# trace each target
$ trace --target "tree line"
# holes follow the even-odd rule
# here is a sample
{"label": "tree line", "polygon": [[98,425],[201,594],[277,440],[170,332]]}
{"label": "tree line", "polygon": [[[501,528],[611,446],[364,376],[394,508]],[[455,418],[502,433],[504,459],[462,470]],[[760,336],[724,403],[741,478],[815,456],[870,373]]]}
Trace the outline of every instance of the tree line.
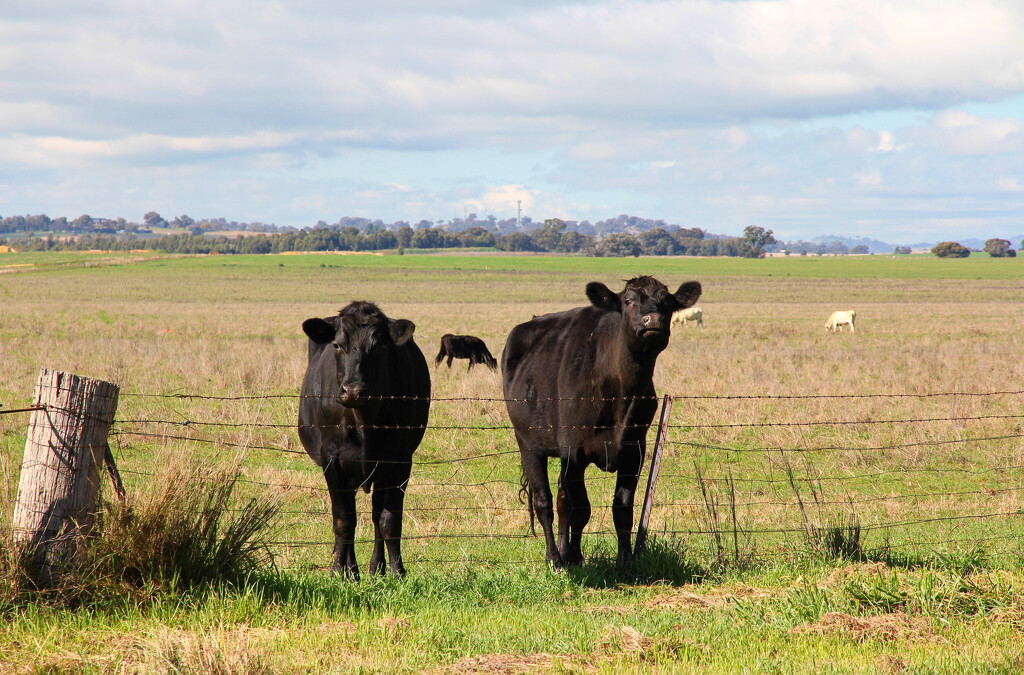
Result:
{"label": "tree line", "polygon": [[[686,228],[624,216],[583,229],[559,219],[548,219],[538,226],[526,218],[509,228],[507,222],[475,220],[475,216],[438,226],[422,221],[415,226],[404,222],[387,226],[380,222],[361,219],[344,219],[333,226],[322,222],[309,229],[289,228],[273,232],[238,228],[241,234],[230,236],[209,233],[223,231],[220,224],[180,217],[169,223],[151,211],[144,219],[145,227],[110,231],[111,227],[84,229],[90,224],[78,218],[74,229],[53,229],[44,236],[30,236],[1,242],[28,251],[89,250],[131,250],[140,249],[191,254],[264,254],[288,252],[403,250],[408,248],[425,249],[492,248],[500,251],[551,252],[603,257],[623,257],[645,255],[679,255],[761,257],[775,241],[771,230],[755,226],[746,227],[743,238],[713,236],[699,228]],[[167,226],[184,230],[160,236],[145,236],[154,229]],[[19,223],[35,229],[44,224],[38,217],[23,217]],[[608,231],[611,224],[637,228],[639,232]],[[5,218],[0,223],[0,232],[10,232],[3,225],[16,219]]]}

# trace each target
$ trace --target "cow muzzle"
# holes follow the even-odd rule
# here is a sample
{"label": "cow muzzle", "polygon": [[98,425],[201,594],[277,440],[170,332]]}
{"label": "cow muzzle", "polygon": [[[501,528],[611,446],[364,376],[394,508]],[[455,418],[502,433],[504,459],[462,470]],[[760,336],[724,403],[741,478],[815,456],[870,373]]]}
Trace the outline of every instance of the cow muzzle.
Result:
{"label": "cow muzzle", "polygon": [[359,408],[366,404],[366,399],[363,385],[353,383],[351,384],[342,384],[339,393],[339,399],[343,406],[353,408]]}
{"label": "cow muzzle", "polygon": [[668,335],[668,323],[658,314],[646,314],[640,320],[637,333],[639,337],[653,337],[659,335]]}

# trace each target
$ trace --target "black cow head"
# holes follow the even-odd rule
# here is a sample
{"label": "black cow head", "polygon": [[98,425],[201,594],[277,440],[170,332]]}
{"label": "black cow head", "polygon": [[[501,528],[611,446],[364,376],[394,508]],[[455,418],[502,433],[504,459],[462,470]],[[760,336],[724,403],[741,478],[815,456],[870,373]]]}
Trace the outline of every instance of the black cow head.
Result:
{"label": "black cow head", "polygon": [[671,294],[663,283],[650,276],[640,276],[629,280],[621,293],[616,294],[599,282],[590,282],[585,290],[593,306],[606,311],[621,313],[623,325],[631,351],[661,352],[668,344],[672,312],[692,306],[699,299],[701,292],[700,282],[692,281],[682,284],[675,294]]}
{"label": "black cow head", "polygon": [[382,395],[387,391],[388,365],[388,354],[393,346],[405,344],[413,335],[416,326],[410,320],[390,320],[376,305],[366,302],[354,302],[342,309],[337,317],[326,319],[312,318],[303,322],[302,329],[313,342],[323,345],[333,353],[337,382],[337,399],[343,406],[356,408],[362,407],[370,397]]}

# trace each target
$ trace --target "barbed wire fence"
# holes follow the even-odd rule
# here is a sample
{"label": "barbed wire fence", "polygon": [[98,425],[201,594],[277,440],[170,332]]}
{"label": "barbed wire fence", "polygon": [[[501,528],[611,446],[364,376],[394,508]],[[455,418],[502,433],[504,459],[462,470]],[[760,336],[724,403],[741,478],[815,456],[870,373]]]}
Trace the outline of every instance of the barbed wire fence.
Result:
{"label": "barbed wire fence", "polygon": [[[676,404],[666,426],[665,448],[650,533],[716,557],[793,556],[835,531],[862,538],[865,546],[900,551],[983,549],[990,555],[1018,555],[1024,531],[1022,489],[1024,474],[1024,391],[793,395],[671,395]],[[295,439],[299,395],[292,393],[238,395],[121,393],[132,413],[115,419],[111,439],[122,476],[139,485],[154,475],[153,449],[170,448],[204,458],[226,451],[246,454],[239,483],[251,494],[274,493],[283,496],[275,545],[288,566],[327,566],[333,540],[329,502],[322,475]],[[502,398],[494,397],[434,397],[424,440],[415,456],[405,504],[404,548],[407,565],[451,564],[544,565],[543,540],[531,536],[526,508],[519,501],[519,452]],[[592,467],[586,477],[594,515],[584,534],[584,547],[615,546],[609,507],[615,478]],[[361,505],[357,547],[373,544],[367,505]],[[644,482],[641,475],[635,509],[639,510]],[[34,408],[0,409],[0,413],[24,412]],[[548,472],[557,477],[558,461],[552,461]],[[648,441],[648,460],[653,443],[654,423]]]}

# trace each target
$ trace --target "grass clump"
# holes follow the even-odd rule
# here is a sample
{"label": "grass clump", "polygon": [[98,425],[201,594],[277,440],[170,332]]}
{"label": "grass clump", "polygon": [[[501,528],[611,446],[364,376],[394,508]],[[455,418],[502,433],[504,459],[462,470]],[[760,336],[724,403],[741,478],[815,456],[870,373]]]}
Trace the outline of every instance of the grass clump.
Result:
{"label": "grass clump", "polygon": [[268,539],[279,507],[277,498],[259,499],[254,497],[239,505],[235,495],[240,473],[239,464],[214,468],[186,461],[180,454],[157,463],[163,468],[151,485],[142,485],[126,501],[105,502],[95,531],[77,544],[74,555],[53,565],[42,575],[31,552],[8,545],[0,552],[0,609],[39,601],[68,606],[108,602],[136,605],[150,601],[160,592],[185,592],[204,586],[235,584],[275,566]]}

